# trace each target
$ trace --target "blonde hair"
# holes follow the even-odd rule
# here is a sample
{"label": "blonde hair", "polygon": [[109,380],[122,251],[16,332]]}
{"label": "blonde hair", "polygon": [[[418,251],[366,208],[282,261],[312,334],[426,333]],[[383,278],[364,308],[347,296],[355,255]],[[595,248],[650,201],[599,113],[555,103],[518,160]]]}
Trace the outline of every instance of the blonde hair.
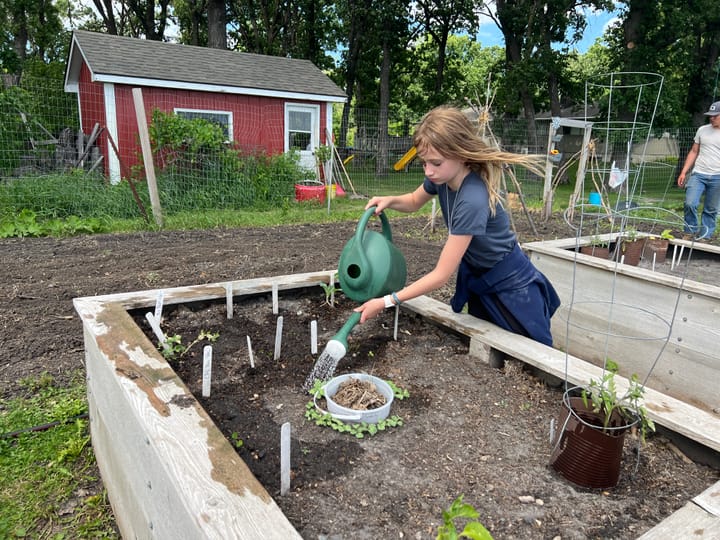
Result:
{"label": "blonde hair", "polygon": [[430,111],[423,117],[414,134],[413,143],[420,155],[431,147],[445,158],[462,161],[482,178],[488,188],[491,213],[494,215],[497,204],[502,204],[501,184],[504,165],[520,165],[537,174],[544,176],[543,156],[510,153],[501,150],[495,145],[483,139],[479,134],[476,126],[474,126],[463,112],[456,108],[447,106],[440,106]]}

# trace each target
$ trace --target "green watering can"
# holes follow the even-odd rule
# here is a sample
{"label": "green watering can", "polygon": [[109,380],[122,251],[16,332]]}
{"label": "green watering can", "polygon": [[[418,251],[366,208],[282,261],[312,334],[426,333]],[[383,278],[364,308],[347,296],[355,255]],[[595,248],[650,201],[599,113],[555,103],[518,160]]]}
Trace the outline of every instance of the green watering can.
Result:
{"label": "green watering can", "polygon": [[382,223],[382,233],[365,229],[369,221],[374,214],[376,206],[367,209],[358,223],[357,231],[342,250],[338,266],[339,283],[344,294],[354,301],[361,302],[389,294],[403,288],[407,278],[406,262],[403,255],[393,243],[389,221],[383,212],[379,216]]}
{"label": "green watering can", "polygon": [[[364,302],[370,299],[386,295],[403,288],[406,282],[406,263],[403,255],[393,243],[388,219],[382,212],[379,216],[382,222],[382,234],[375,231],[367,231],[366,226],[376,207],[372,207],[366,210],[360,221],[356,232],[342,250],[338,266],[339,282],[345,295],[358,302]],[[348,348],[347,338],[354,327],[360,322],[361,312],[354,312],[340,330],[328,343],[317,361],[304,386],[306,390],[312,387],[316,380],[327,380],[332,376],[338,361],[344,357]]]}

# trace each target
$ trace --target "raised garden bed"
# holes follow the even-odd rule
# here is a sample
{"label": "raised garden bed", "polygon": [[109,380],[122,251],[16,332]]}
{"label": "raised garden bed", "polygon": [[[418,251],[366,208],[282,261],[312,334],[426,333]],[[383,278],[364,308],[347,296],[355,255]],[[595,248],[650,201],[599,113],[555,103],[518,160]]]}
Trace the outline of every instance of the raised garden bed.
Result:
{"label": "raised garden bed", "polygon": [[[720,324],[720,248],[713,245],[673,240],[666,262],[653,266],[647,258],[635,266],[574,252],[578,242],[574,237],[552,241],[528,243],[523,246],[533,262],[554,284],[562,300],[562,306],[553,319],[552,329],[555,346],[600,366],[607,357],[620,363],[622,374],[629,378],[635,372],[643,381],[649,372],[648,387],[712,413],[720,414],[720,394],[717,390],[717,382],[720,378],[720,355],[717,347]],[[591,241],[590,236],[579,240],[580,246]],[[683,247],[683,259],[678,255]]]}
{"label": "raised garden bed", "polygon": [[[216,384],[209,398],[202,398],[198,362],[174,360],[167,364],[143,329],[142,314],[153,309],[159,290],[74,300],[84,322],[93,444],[120,528],[127,537],[285,537],[332,535],[434,537],[443,510],[460,494],[481,511],[480,520],[500,537],[567,537],[581,529],[591,536],[633,538],[660,521],[717,479],[716,471],[679,460],[666,439],[653,439],[641,453],[637,483],[629,476],[635,464],[633,447],[628,447],[624,478],[610,496],[575,490],[546,467],[551,449],[547,439],[550,418],[560,415],[560,391],[551,391],[511,361],[500,371],[466,354],[479,348],[453,332],[454,321],[444,328],[407,314],[401,317],[398,342],[392,341],[392,314],[357,329],[351,350],[340,369],[370,371],[391,379],[411,393],[394,411],[405,419],[404,426],[360,441],[305,421],[304,410],[309,397],[298,390],[312,365],[305,317],[318,316],[321,345],[342,323],[347,313],[310,303],[288,289],[306,289],[310,298],[323,299],[318,283],[328,280],[329,272],[230,283],[236,299],[233,319],[226,319],[226,283],[164,290],[167,334],[183,331],[186,343],[202,331],[218,331],[221,337],[212,347]],[[279,498],[279,473],[276,466],[280,424],[289,421],[293,427],[293,481],[290,494]],[[285,330],[280,360],[271,361],[274,331],[271,294],[273,283],[278,288]],[[257,366],[251,373],[244,344],[251,334]],[[249,416],[258,428],[271,425],[269,438],[262,440],[246,421]],[[236,400],[220,412],[219,398],[229,392]]]}

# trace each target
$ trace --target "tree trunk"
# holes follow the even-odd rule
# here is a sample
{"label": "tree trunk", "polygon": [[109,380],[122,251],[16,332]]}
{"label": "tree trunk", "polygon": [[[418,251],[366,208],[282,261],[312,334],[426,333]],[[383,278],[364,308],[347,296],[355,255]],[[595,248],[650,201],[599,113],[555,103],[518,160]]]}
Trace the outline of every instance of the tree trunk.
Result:
{"label": "tree trunk", "polygon": [[225,0],[208,0],[207,8],[208,10],[208,47],[218,49],[227,49],[227,30],[226,32],[227,18]]}

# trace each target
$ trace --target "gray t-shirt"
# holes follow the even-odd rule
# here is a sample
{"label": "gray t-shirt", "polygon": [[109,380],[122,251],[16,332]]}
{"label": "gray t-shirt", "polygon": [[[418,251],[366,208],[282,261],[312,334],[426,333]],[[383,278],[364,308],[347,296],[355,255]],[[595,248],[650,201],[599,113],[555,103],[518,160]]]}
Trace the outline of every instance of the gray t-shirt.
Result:
{"label": "gray t-shirt", "polygon": [[700,174],[713,175],[720,174],[720,129],[712,127],[709,123],[700,127],[697,131],[694,140],[695,143],[699,144],[699,152],[693,167],[693,171]]}
{"label": "gray t-shirt", "polygon": [[516,238],[510,227],[509,216],[501,205],[497,205],[494,218],[490,213],[488,189],[484,181],[472,171],[464,180],[459,190],[455,192],[448,188],[447,184],[438,185],[434,184],[426,178],[423,185],[428,194],[437,195],[444,219],[450,234],[465,235],[473,235],[472,240],[463,258],[471,267],[483,271],[491,268],[513,249],[516,242]]}

